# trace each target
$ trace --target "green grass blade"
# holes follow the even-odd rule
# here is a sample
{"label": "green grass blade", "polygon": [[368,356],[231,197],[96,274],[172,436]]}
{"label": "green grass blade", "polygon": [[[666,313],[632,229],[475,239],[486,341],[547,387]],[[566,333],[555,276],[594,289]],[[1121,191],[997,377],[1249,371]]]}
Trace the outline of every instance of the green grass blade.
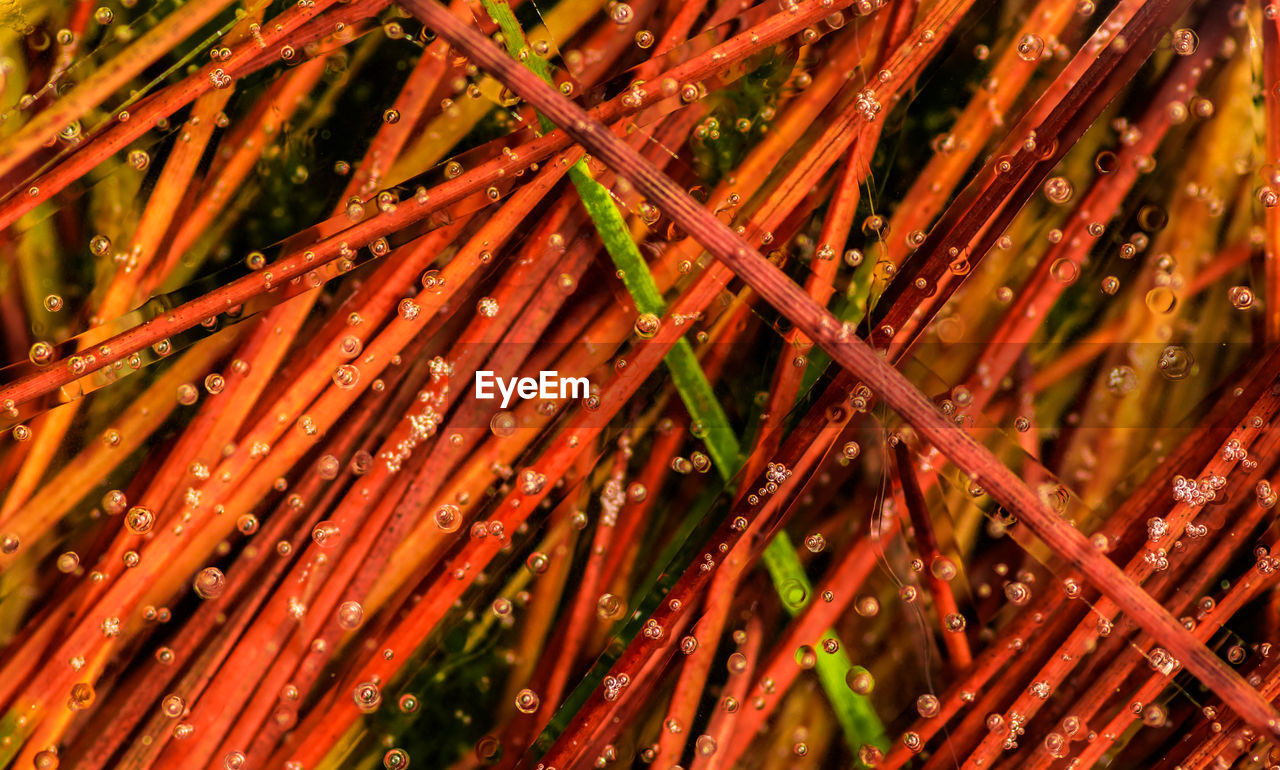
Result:
{"label": "green grass blade", "polygon": [[[846,684],[846,677],[853,664],[842,643],[834,654],[821,650],[821,639],[816,649],[815,668],[823,689],[827,693],[842,729],[856,756],[857,746],[868,743],[887,751],[888,740],[883,724],[879,719],[869,698],[852,692]],[[798,614],[813,601],[813,588],[797,556],[796,551],[785,531],[780,531],[765,549],[763,560],[776,590],[783,599],[782,604],[793,617]],[[804,601],[796,602],[787,600],[785,593],[798,583],[804,590]],[[834,630],[828,629],[822,635],[822,640],[830,638],[840,641]]]}
{"label": "green grass blade", "polygon": [[[661,315],[666,306],[660,291],[623,218],[607,189],[593,179],[584,161],[577,162],[568,174],[639,312]],[[741,446],[687,339],[680,338],[664,360],[678,392],[692,419],[701,426],[703,440],[720,476],[728,485],[742,466]],[[850,749],[856,753],[858,747],[869,742],[885,750],[888,744],[883,726],[868,699],[849,691],[845,679],[852,664],[842,644],[837,654],[820,654],[815,665],[821,685],[830,701]],[[508,52],[547,82],[552,82],[549,64],[529,50],[521,27],[504,1],[482,0],[483,6],[502,32]],[[781,532],[767,544],[763,557],[776,591],[798,580],[805,588],[807,597],[813,590],[786,532]],[[541,114],[538,119],[546,132],[555,127]],[[802,607],[784,603],[794,616]],[[838,638],[833,629],[823,633],[823,638]]]}

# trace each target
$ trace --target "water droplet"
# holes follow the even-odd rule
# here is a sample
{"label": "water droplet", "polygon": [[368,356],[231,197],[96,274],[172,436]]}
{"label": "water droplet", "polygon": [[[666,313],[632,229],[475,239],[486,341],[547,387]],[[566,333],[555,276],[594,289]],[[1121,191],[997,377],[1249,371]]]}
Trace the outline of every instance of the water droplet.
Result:
{"label": "water droplet", "polygon": [[864,667],[855,665],[848,670],[845,677],[847,685],[851,691],[859,695],[866,696],[872,692],[875,686],[875,681],[871,673]]}
{"label": "water droplet", "polygon": [[1005,585],[1004,590],[1005,596],[1012,604],[1019,605],[1024,605],[1028,603],[1031,597],[1031,590],[1027,584],[1019,581],[1014,581]]}
{"label": "water droplet", "polygon": [[604,593],[597,599],[597,616],[602,620],[614,620],[620,617],[625,612],[626,606],[624,601],[619,597],[611,593]]}
{"label": "water droplet", "polygon": [[362,621],[364,616],[364,610],[362,605],[358,601],[350,600],[342,603],[339,607],[337,613],[337,622],[340,627],[347,630],[352,630],[358,628]]}
{"label": "water droplet", "polygon": [[438,528],[443,531],[449,533],[455,532],[461,526],[462,515],[460,509],[455,505],[446,503],[438,507],[433,517]]}
{"label": "water droplet", "polygon": [[199,390],[194,384],[188,383],[183,383],[177,387],[177,402],[185,406],[189,406],[195,403],[199,397]]}
{"label": "water droplet", "polygon": [[204,569],[198,574],[193,582],[193,587],[197,595],[204,599],[214,599],[222,595],[226,588],[227,581],[225,575],[218,569],[214,567],[209,567]]}
{"label": "water droplet", "polygon": [[186,704],[184,699],[180,696],[176,694],[169,694],[162,699],[161,704],[161,710],[164,715],[169,718],[174,719],[181,717],[186,710]]}
{"label": "water droplet", "polygon": [[1074,186],[1066,177],[1056,176],[1047,180],[1043,186],[1043,190],[1046,197],[1050,202],[1056,205],[1064,205],[1071,199],[1074,193]]}
{"label": "water droplet", "polygon": [[634,330],[639,337],[647,339],[653,338],[660,331],[661,319],[657,315],[650,313],[642,313],[637,318],[634,324]]}
{"label": "water droplet", "polygon": [[1195,360],[1191,353],[1182,346],[1170,345],[1164,348],[1157,364],[1157,368],[1161,375],[1170,380],[1181,380],[1190,375],[1195,364]]}
{"label": "water droplet", "polygon": [[38,341],[33,343],[29,351],[29,360],[34,364],[38,366],[43,366],[47,365],[53,361],[55,354],[54,348],[50,343],[42,341]]}
{"label": "water droplet", "polygon": [[356,366],[347,364],[336,366],[331,379],[338,388],[346,390],[353,388],[358,382],[360,378],[360,371]]}
{"label": "water droplet", "polygon": [[1059,282],[1068,285],[1074,283],[1079,275],[1079,268],[1076,263],[1069,259],[1061,258],[1053,262],[1050,269],[1053,278]]}
{"label": "water droplet", "polygon": [[539,552],[533,552],[526,560],[526,566],[532,574],[544,574],[549,567],[550,561],[547,555]]}
{"label": "water droplet", "polygon": [[1171,36],[1171,41],[1173,49],[1178,55],[1184,56],[1188,56],[1192,54],[1197,50],[1199,43],[1199,38],[1194,30],[1187,28],[1181,28],[1174,31]]}
{"label": "water droplet", "polygon": [[322,548],[326,548],[333,547],[337,542],[340,535],[340,531],[338,526],[332,522],[322,521],[315,526],[312,531],[312,539],[315,544]]}
{"label": "water droplet", "polygon": [[107,236],[99,234],[93,236],[89,242],[90,252],[97,256],[108,256],[111,252],[112,242]]}
{"label": "water droplet", "polygon": [[1044,51],[1045,45],[1043,38],[1033,33],[1029,33],[1022,36],[1018,41],[1016,47],[1017,54],[1023,61],[1033,62],[1038,60]]}
{"label": "water droplet", "polygon": [[1158,286],[1148,291],[1145,297],[1145,302],[1148,308],[1153,312],[1159,314],[1168,314],[1173,310],[1177,302],[1177,298],[1173,291],[1166,286]]}
{"label": "water droplet", "polygon": [[515,434],[517,427],[517,421],[515,415],[508,411],[501,411],[494,414],[490,422],[490,429],[493,435],[502,438],[509,437]]}
{"label": "water droplet", "polygon": [[144,506],[134,506],[128,510],[125,520],[126,527],[135,534],[145,534],[151,531],[155,523],[155,515],[152,510]]}
{"label": "water droplet", "polygon": [[1119,166],[1118,155],[1114,152],[1109,150],[1105,150],[1098,153],[1095,159],[1094,165],[1099,174],[1110,174],[1115,172]]}
{"label": "water droplet", "polygon": [[356,686],[353,691],[353,700],[360,712],[368,714],[375,712],[381,704],[382,698],[380,690],[377,684],[373,682],[365,682]]}
{"label": "water droplet", "polygon": [[56,563],[57,569],[61,572],[68,574],[75,572],[80,564],[80,559],[77,553],[73,551],[69,551],[62,554],[57,558]]}
{"label": "water droplet", "polygon": [[1112,368],[1108,374],[1106,386],[1109,392],[1116,397],[1123,396],[1133,391],[1138,386],[1138,377],[1136,373],[1130,366],[1121,365]]}
{"label": "water droplet", "polygon": [[916,705],[917,711],[922,718],[931,718],[937,716],[941,707],[938,698],[932,694],[923,694],[917,698]]}
{"label": "water droplet", "polygon": [[526,688],[518,692],[515,699],[515,705],[518,711],[525,714],[531,714],[537,711],[540,705],[540,698],[533,690]]}
{"label": "water droplet", "polygon": [[400,301],[396,309],[397,315],[407,321],[415,320],[422,309],[414,300],[407,297]]}
{"label": "water droplet", "polygon": [[698,756],[703,757],[709,757],[715,754],[718,748],[715,740],[711,735],[704,734],[699,736],[695,741],[695,751]]}

